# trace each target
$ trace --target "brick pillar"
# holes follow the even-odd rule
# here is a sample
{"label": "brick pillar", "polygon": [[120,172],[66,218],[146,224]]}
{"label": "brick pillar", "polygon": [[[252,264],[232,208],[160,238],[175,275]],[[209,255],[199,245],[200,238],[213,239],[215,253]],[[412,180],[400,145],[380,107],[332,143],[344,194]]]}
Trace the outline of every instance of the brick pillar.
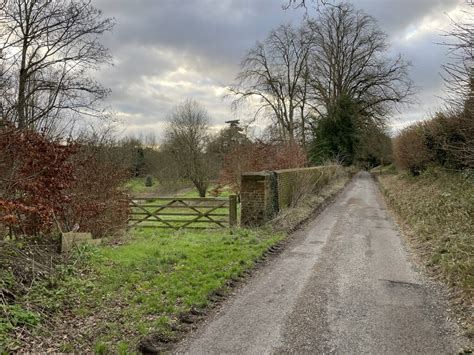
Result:
{"label": "brick pillar", "polygon": [[272,198],[271,173],[263,172],[259,172],[257,173],[243,173],[241,179],[241,224],[244,226],[258,226],[263,224],[273,216],[274,210],[274,202]]}

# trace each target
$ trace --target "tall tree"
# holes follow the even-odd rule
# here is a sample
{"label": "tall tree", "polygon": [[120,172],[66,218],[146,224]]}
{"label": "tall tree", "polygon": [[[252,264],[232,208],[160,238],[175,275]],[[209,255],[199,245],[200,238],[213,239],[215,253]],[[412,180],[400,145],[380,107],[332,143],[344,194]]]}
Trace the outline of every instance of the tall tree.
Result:
{"label": "tall tree", "polygon": [[380,30],[374,18],[356,9],[349,3],[342,3],[338,5],[328,6],[321,11],[317,19],[308,19],[307,23],[313,44],[309,64],[311,99],[314,103],[315,110],[320,114],[326,114],[343,96],[353,101],[365,112],[365,116],[384,120],[391,110],[409,99],[413,91],[413,85],[408,75],[409,64],[399,56],[392,58],[388,55],[389,47],[386,34]]}
{"label": "tall tree", "polygon": [[0,9],[0,51],[6,74],[13,86],[10,97],[4,103],[7,116],[20,128],[40,126],[49,120],[55,119],[60,115],[72,114],[76,113],[92,115],[98,114],[96,103],[105,97],[109,91],[87,76],[87,72],[92,69],[97,69],[100,64],[111,61],[108,51],[99,41],[99,37],[113,28],[114,20],[110,18],[104,18],[100,10],[92,6],[90,0],[7,0]]}
{"label": "tall tree", "polygon": [[225,122],[230,125],[222,129],[210,139],[207,149],[207,153],[214,163],[215,168],[213,170],[217,173],[223,164],[225,156],[227,155],[237,147],[243,145],[250,143],[250,140],[245,133],[244,128],[240,127],[238,119]]}
{"label": "tall tree", "polygon": [[257,98],[259,102],[256,116],[264,110],[269,109],[280,130],[280,134],[289,141],[295,141],[298,130],[304,138],[304,121],[307,115],[305,108],[308,76],[307,61],[310,49],[311,40],[304,30],[295,28],[290,25],[283,25],[271,32],[265,41],[257,43],[255,47],[250,50],[241,62],[241,70],[237,77],[237,84],[229,88],[234,97],[234,106],[248,99]]}
{"label": "tall tree", "polygon": [[206,155],[206,150],[209,139],[209,118],[206,110],[198,103],[192,100],[188,100],[177,106],[170,116],[170,123],[165,134],[165,141],[162,148],[165,152],[169,152],[174,158],[176,164],[183,177],[188,178],[195,186],[201,197],[205,197],[207,189],[209,185],[209,178],[212,173],[209,168],[209,162]]}
{"label": "tall tree", "polygon": [[[362,156],[361,152],[357,152],[363,145],[367,146],[368,137],[375,136],[372,131],[382,132],[390,114],[404,103],[408,103],[413,92],[413,85],[408,73],[409,65],[401,56],[391,57],[387,54],[389,47],[386,34],[380,30],[374,18],[356,9],[349,3],[328,6],[321,10],[318,17],[307,21],[308,30],[314,43],[308,60],[309,72],[309,99],[315,113],[313,122],[315,135],[311,151],[311,155],[314,162],[337,158],[347,165],[355,162],[354,158]],[[384,139],[379,142],[385,144]]]}

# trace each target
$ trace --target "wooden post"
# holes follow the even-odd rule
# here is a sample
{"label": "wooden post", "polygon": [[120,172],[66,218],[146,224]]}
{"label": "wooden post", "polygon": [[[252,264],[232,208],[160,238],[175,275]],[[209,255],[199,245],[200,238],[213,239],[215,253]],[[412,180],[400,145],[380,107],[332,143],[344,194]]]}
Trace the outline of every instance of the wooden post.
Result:
{"label": "wooden post", "polygon": [[237,196],[235,195],[230,195],[229,198],[229,225],[231,228],[237,226]]}

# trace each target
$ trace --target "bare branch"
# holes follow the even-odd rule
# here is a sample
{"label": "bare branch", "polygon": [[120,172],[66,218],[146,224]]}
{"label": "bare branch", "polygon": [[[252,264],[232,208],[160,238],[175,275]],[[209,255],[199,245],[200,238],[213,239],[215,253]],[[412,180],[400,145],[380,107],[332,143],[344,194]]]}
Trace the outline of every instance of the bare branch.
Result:
{"label": "bare branch", "polygon": [[[270,33],[266,40],[262,43],[257,43],[255,47],[250,50],[241,62],[241,70],[237,77],[237,84],[229,88],[229,92],[234,96],[233,106],[238,105],[241,101],[253,98],[260,100],[256,110],[257,114],[267,108],[271,110],[276,123],[281,129],[284,137],[291,141],[295,140],[298,131],[303,132],[302,122],[307,113],[305,104],[306,100],[308,71],[307,66],[307,59],[309,55],[310,45],[309,39],[305,32],[290,25],[282,25]],[[300,133],[300,137],[304,137],[304,133]],[[302,115],[298,116],[302,108]]]}
{"label": "bare branch", "polygon": [[206,156],[206,148],[209,141],[209,120],[207,112],[204,108],[195,101],[188,100],[174,108],[170,118],[170,124],[166,131],[166,138],[162,148],[165,153],[169,153],[174,159],[181,174],[185,178],[189,179],[196,187],[201,197],[205,196],[209,183],[210,174],[208,160]]}
{"label": "bare branch", "polygon": [[453,108],[459,109],[467,104],[473,106],[474,96],[474,1],[467,0],[465,5],[467,9],[463,11],[464,17],[463,21],[456,22],[451,18],[451,29],[443,35],[450,40],[441,44],[447,46],[449,50],[448,56],[450,61],[442,66],[443,71],[442,77],[445,83],[447,96],[444,100]]}
{"label": "bare branch", "polygon": [[99,42],[99,37],[113,28],[114,20],[110,18],[104,18],[101,11],[92,6],[90,0],[60,0],[52,1],[30,0],[7,0],[0,9],[0,35],[3,71],[2,75],[8,78],[10,86],[9,94],[3,96],[2,104],[8,115],[8,119],[13,122],[20,128],[40,126],[48,120],[56,120],[59,116],[67,117],[76,113],[93,114],[97,112],[96,105],[110,92],[88,77],[89,70],[97,69],[102,63],[109,63],[111,59],[107,49]]}
{"label": "bare branch", "polygon": [[310,95],[311,99],[322,103],[327,111],[342,97],[348,97],[355,102],[364,110],[365,114],[382,119],[394,109],[403,103],[407,103],[413,93],[413,85],[408,75],[409,64],[400,57],[390,58],[386,55],[388,47],[386,36],[378,27],[374,18],[356,9],[348,3],[338,5],[325,8],[317,19],[308,19],[307,24],[312,37],[312,50],[309,58],[310,88]]}

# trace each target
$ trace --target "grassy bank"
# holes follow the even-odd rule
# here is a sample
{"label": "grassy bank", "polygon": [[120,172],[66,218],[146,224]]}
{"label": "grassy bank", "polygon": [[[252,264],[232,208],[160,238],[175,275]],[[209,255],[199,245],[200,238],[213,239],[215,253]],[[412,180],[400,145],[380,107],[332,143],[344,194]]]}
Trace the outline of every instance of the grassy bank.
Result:
{"label": "grassy bank", "polygon": [[378,175],[378,179],[389,204],[400,217],[406,226],[411,244],[426,266],[433,274],[442,279],[451,287],[455,299],[464,310],[465,324],[469,333],[474,334],[472,311],[474,289],[474,176],[465,172],[451,172],[439,169],[431,169],[416,177],[405,173],[397,173],[393,168]]}
{"label": "grassy bank", "polygon": [[[241,229],[232,234],[226,230],[215,232],[162,232],[155,230],[135,231],[129,239],[122,244],[95,248],[87,247],[79,248],[68,264],[61,264],[52,276],[34,282],[28,292],[16,301],[17,310],[3,308],[3,322],[10,321],[10,329],[0,329],[3,334],[3,350],[42,351],[48,350],[82,352],[86,351],[127,353],[135,351],[138,343],[143,337],[152,334],[155,338],[167,341],[176,336],[189,321],[188,317],[198,313],[214,300],[215,295],[225,291],[230,280],[237,278],[260,258],[267,249],[281,240],[285,234],[256,230],[252,231]],[[13,323],[9,320],[14,313],[20,322]]]}

